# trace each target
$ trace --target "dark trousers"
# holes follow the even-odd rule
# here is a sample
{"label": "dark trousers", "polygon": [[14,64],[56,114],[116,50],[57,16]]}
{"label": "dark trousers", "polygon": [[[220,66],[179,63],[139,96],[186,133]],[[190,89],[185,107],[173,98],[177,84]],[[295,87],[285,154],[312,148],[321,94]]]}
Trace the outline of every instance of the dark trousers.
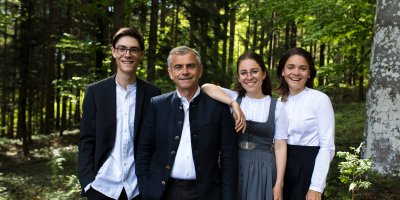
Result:
{"label": "dark trousers", "polygon": [[[91,188],[86,192],[87,195],[87,199],[90,200],[113,200],[113,199],[92,188]],[[123,189],[118,199],[119,200],[128,200],[128,198],[125,189]],[[140,200],[142,199],[140,193],[139,195],[133,198],[132,200]]]}
{"label": "dark trousers", "polygon": [[287,162],[284,180],[283,197],[284,200],[305,200],[310,185],[316,157],[319,150],[319,146],[316,147],[312,146],[287,145]]}
{"label": "dark trousers", "polygon": [[170,178],[168,181],[166,188],[161,198],[161,200],[197,200],[199,199],[196,186],[196,181],[194,180],[183,180]]}

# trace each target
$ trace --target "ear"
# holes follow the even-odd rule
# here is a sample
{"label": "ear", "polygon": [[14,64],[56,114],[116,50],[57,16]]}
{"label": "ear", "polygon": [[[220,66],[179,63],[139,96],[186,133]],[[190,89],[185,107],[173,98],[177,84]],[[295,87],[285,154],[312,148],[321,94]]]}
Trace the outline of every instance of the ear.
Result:
{"label": "ear", "polygon": [[199,74],[199,78],[201,78],[203,73],[203,66],[200,66],[199,70],[200,76]]}
{"label": "ear", "polygon": [[117,58],[117,53],[115,48],[113,47],[111,47],[112,54],[113,58],[117,59],[115,58]]}
{"label": "ear", "polygon": [[173,78],[172,69],[168,67],[167,70],[168,68],[168,73],[171,80],[173,80]]}
{"label": "ear", "polygon": [[284,76],[284,72],[282,70],[282,76]]}
{"label": "ear", "polygon": [[145,51],[146,50],[142,50],[138,55],[138,59],[141,61],[144,59]]}

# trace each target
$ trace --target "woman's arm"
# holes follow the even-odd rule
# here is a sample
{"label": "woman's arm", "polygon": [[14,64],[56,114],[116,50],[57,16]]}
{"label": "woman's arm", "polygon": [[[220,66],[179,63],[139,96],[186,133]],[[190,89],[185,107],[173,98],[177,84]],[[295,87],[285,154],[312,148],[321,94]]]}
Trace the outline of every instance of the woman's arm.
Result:
{"label": "woman's arm", "polygon": [[273,188],[273,194],[274,200],[279,200],[283,199],[283,195],[282,191],[284,183],[284,175],[286,166],[287,156],[287,144],[286,140],[275,140],[274,147],[275,151],[276,163],[277,171],[277,175],[275,184]]}
{"label": "woman's arm", "polygon": [[218,86],[213,84],[206,83],[201,86],[202,93],[203,92],[207,94],[207,95],[216,100],[228,105],[232,108],[233,112],[233,115],[235,119],[235,130],[238,132],[242,131],[243,132],[245,131],[246,127],[246,123],[244,114],[241,109],[239,104],[233,99],[229,96]]}
{"label": "woman's arm", "polygon": [[334,113],[332,105],[328,96],[324,94],[318,99],[316,99],[314,103],[317,120],[318,133],[319,143],[320,148],[316,158],[310,186],[309,191],[314,191],[318,192],[322,194],[324,190],[326,185],[326,181],[329,170],[330,164],[335,154],[334,133],[335,135],[335,122]]}

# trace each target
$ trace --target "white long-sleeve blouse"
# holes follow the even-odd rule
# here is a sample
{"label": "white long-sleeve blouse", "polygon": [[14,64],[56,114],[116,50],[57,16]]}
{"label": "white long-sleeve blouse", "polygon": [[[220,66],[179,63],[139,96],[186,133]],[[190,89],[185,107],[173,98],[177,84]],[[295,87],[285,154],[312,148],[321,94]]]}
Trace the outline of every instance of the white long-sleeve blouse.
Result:
{"label": "white long-sleeve blouse", "polygon": [[330,163],[334,156],[335,152],[334,136],[335,128],[334,111],[330,100],[328,96],[322,92],[309,88],[305,88],[303,91],[296,95],[289,95],[288,100],[285,104],[289,119],[288,138],[287,144],[291,145],[312,146],[319,146],[320,148],[316,158],[311,182],[310,189],[315,191],[322,192],[326,185],[326,180]]}

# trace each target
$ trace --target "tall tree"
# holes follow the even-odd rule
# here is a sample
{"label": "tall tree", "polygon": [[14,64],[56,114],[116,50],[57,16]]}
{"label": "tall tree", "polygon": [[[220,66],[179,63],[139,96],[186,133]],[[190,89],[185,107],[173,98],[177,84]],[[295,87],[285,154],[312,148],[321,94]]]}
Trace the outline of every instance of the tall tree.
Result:
{"label": "tall tree", "polygon": [[55,14],[55,9],[54,0],[49,0],[48,3],[49,12],[48,19],[47,28],[48,32],[47,39],[47,45],[46,50],[47,58],[45,61],[46,65],[45,82],[45,95],[46,117],[44,130],[45,134],[49,134],[53,131],[54,127],[54,96],[55,96],[54,92],[54,88],[52,82],[55,78],[55,51],[52,39],[54,38],[55,30],[54,23],[56,15]]}
{"label": "tall tree", "polygon": [[17,136],[22,139],[23,143],[23,154],[28,157],[29,154],[27,140],[27,129],[26,122],[27,100],[28,87],[29,77],[29,72],[31,49],[31,44],[32,40],[31,35],[31,21],[33,6],[33,0],[22,0],[21,3],[21,13],[24,18],[21,23],[20,27],[21,33],[18,48],[20,52],[20,57],[21,59],[19,63],[19,84],[18,107]]}
{"label": "tall tree", "polygon": [[377,6],[375,26],[375,32],[370,69],[370,84],[367,94],[367,105],[366,121],[367,125],[365,131],[367,140],[365,156],[370,158],[374,161],[374,166],[380,173],[385,174],[399,175],[400,163],[400,131],[399,127],[400,121],[400,84],[399,80],[400,74],[400,49],[398,41],[400,37],[399,25],[400,17],[400,0],[384,1],[386,0],[377,0]]}
{"label": "tall tree", "polygon": [[[8,103],[8,96],[7,87],[8,83],[7,79],[8,73],[8,50],[7,46],[8,38],[8,30],[7,26],[3,26],[2,34],[4,42],[1,56],[2,62],[2,66],[1,66],[3,73],[1,73],[1,91],[2,91],[0,95],[1,99],[0,98],[1,111],[0,122],[1,120],[0,127],[0,137],[2,137],[6,135],[6,127],[7,119],[6,121],[8,110],[9,110],[7,105]],[[2,19],[5,19],[8,14],[8,2],[9,1],[5,0],[3,5],[1,5],[5,7],[3,9],[4,15],[5,16],[1,15]]]}
{"label": "tall tree", "polygon": [[103,66],[103,62],[106,57],[103,48],[106,44],[107,38],[107,23],[108,5],[107,6],[106,2],[103,2],[99,1],[101,2],[97,2],[97,11],[95,12],[96,22],[95,29],[94,27],[96,38],[96,54],[95,52],[96,58],[95,57],[96,63],[96,71],[97,79],[101,79],[105,77],[107,75],[107,71],[105,70]]}
{"label": "tall tree", "polygon": [[114,33],[120,28],[124,27],[125,25],[125,0],[114,0],[113,9],[114,7],[113,14],[113,27],[114,27],[113,31]]}
{"label": "tall tree", "polygon": [[229,80],[229,82],[230,84],[233,80],[233,78],[231,78],[234,73],[233,72],[234,65],[233,60],[234,49],[235,43],[234,44],[235,38],[235,32],[236,20],[236,16],[237,6],[233,3],[235,3],[235,0],[231,0],[231,5],[232,5],[229,13],[230,17],[229,18],[229,41],[228,60],[228,71],[227,69],[228,74],[227,76]]}
{"label": "tall tree", "polygon": [[158,0],[152,0],[151,3],[151,7],[150,26],[150,30],[148,42],[149,42],[149,48],[147,54],[148,58],[147,63],[148,63],[147,70],[147,80],[152,81],[155,79],[155,65],[157,57],[156,55],[157,45],[157,41],[158,23],[158,19],[159,5]]}

